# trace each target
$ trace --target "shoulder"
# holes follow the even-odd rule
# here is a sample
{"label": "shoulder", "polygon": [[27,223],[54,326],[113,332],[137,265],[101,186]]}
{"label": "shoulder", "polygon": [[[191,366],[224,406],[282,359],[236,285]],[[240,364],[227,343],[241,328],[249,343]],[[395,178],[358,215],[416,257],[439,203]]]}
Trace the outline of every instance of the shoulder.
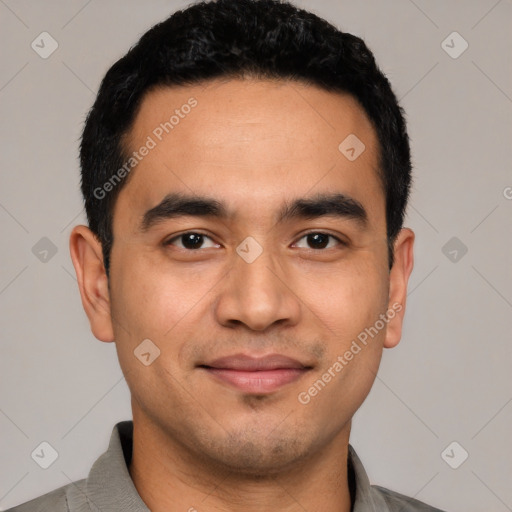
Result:
{"label": "shoulder", "polygon": [[420,501],[415,499],[376,485],[372,485],[371,487],[373,491],[381,496],[388,506],[390,511],[411,512],[443,512],[442,510],[428,505]]}
{"label": "shoulder", "polygon": [[6,512],[46,512],[50,511],[55,512],[70,512],[70,508],[68,504],[68,499],[73,495],[79,493],[84,493],[81,489],[86,479],[68,484],[21,504],[7,510]]}

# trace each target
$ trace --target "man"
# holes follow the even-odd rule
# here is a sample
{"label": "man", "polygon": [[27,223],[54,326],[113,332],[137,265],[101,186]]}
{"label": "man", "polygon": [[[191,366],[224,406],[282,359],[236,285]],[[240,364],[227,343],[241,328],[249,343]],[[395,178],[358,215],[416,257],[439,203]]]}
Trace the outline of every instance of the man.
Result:
{"label": "man", "polygon": [[409,277],[413,267],[413,231],[402,226],[410,185],[410,150],[403,114],[389,84],[361,39],[340,31],[314,15],[274,0],[221,0],[193,5],[152,28],[106,75],[85,125],[81,146],[82,185],[89,225],[74,227],[69,245],[84,308],[96,339],[116,344],[120,364],[131,392],[133,420],[115,425],[108,450],[96,461],[88,477],[11,510],[18,511],[304,511],[345,512],[438,510],[389,490],[371,485],[349,439],[351,418],[369,393],[378,369],[383,349],[394,347],[400,340]]}

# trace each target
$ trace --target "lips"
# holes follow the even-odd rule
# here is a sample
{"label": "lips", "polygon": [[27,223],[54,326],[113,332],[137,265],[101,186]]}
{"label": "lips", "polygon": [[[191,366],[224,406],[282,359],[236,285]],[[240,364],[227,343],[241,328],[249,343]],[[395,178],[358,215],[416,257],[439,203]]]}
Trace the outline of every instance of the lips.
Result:
{"label": "lips", "polygon": [[231,356],[223,357],[198,366],[218,381],[247,393],[254,393],[265,394],[273,392],[285,385],[295,381],[302,377],[312,367],[303,364],[297,360],[280,354],[273,354],[258,358],[243,354],[238,354]]}

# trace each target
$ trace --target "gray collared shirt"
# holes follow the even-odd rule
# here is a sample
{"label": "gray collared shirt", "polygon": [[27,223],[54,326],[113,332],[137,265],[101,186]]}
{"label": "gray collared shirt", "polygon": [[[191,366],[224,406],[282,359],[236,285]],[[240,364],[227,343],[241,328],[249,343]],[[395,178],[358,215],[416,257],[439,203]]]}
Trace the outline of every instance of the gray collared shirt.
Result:
{"label": "gray collared shirt", "polygon": [[[113,429],[108,449],[94,463],[87,478],[71,483],[25,503],[10,509],[6,512],[148,512],[149,510],[137,492],[128,470],[132,455],[133,421],[124,421],[116,424]],[[355,496],[352,512],[442,512],[441,510],[381,487],[371,485],[362,464],[351,445],[349,445],[349,476]]]}

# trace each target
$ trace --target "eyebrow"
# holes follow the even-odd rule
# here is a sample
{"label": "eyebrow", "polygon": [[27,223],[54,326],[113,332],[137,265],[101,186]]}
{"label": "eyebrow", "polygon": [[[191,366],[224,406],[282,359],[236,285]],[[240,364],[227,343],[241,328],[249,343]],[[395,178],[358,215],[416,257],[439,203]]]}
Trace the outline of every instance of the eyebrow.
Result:
{"label": "eyebrow", "polygon": [[[368,226],[368,215],[362,204],[357,200],[341,193],[323,193],[310,197],[298,198],[284,204],[277,216],[277,224],[294,219],[313,219],[328,216],[352,220],[356,222],[362,229]],[[140,227],[141,231],[146,232],[162,221],[179,217],[188,216],[226,220],[234,216],[225,204],[211,197],[178,193],[170,193],[159,204],[144,213]]]}

